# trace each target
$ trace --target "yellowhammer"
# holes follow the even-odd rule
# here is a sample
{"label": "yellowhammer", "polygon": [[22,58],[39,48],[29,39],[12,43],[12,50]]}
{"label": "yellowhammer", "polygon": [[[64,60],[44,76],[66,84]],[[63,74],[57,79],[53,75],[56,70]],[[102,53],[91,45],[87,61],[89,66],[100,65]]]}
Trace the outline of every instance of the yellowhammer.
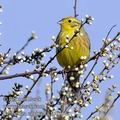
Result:
{"label": "yellowhammer", "polygon": [[[90,55],[90,42],[88,36],[83,27],[81,29],[81,22],[77,19],[74,17],[68,17],[64,18],[59,22],[61,26],[61,29],[56,40],[56,42],[59,46],[56,51],[60,53],[57,56],[58,63],[66,70],[70,70],[67,74],[67,79],[70,84],[71,88],[72,87],[75,91],[77,87],[78,89],[79,80],[79,76],[78,72],[69,72],[72,71],[81,64],[88,60],[88,59]],[[66,48],[61,51],[61,50],[66,44]],[[80,30],[80,32],[75,35],[76,31],[77,31]],[[72,40],[70,39],[73,38]]]}

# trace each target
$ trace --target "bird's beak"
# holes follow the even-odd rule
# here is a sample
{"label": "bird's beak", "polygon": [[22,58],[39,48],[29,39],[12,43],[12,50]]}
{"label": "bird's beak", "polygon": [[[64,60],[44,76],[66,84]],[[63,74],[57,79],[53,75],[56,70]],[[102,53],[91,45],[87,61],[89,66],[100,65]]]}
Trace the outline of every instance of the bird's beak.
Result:
{"label": "bird's beak", "polygon": [[62,20],[61,20],[56,23],[60,25],[62,24]]}
{"label": "bird's beak", "polygon": [[80,22],[75,22],[77,21],[73,22],[78,25],[80,25]]}

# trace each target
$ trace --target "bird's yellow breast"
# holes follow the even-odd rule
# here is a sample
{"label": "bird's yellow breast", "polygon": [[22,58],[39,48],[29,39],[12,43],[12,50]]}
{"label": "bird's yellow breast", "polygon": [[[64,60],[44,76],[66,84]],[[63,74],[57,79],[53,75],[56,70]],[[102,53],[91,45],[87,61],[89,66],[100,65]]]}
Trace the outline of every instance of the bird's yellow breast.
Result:
{"label": "bird's yellow breast", "polygon": [[[88,59],[90,53],[90,49],[89,40],[86,33],[83,30],[83,34],[81,31],[81,34],[77,34],[70,42],[68,45],[69,46],[66,46],[68,48],[66,48],[60,52],[57,56],[57,59],[60,65],[63,67],[67,68],[68,66],[72,67],[76,66],[82,62],[83,60],[81,58],[86,56],[86,59]],[[61,31],[58,37],[57,42],[59,45],[58,49],[57,47],[57,53],[60,49],[60,48],[66,45],[67,44],[66,40],[66,36],[67,38],[69,35],[69,40],[71,39],[74,34],[74,32],[70,31]]]}

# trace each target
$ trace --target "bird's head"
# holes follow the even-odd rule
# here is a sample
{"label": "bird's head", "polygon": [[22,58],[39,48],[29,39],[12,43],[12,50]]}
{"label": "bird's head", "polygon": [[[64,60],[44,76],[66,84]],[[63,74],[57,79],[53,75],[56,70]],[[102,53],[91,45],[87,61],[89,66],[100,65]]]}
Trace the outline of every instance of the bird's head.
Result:
{"label": "bird's head", "polygon": [[65,18],[64,18],[58,22],[61,26],[61,29],[68,30],[75,30],[80,28],[81,22],[77,19],[74,17],[67,17]]}

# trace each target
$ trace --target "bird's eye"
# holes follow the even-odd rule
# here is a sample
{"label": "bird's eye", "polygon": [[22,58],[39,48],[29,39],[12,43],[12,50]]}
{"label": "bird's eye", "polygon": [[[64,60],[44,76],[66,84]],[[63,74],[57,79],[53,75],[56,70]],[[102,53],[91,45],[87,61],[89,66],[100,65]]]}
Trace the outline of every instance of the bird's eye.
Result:
{"label": "bird's eye", "polygon": [[69,20],[67,21],[70,23],[73,21]]}

